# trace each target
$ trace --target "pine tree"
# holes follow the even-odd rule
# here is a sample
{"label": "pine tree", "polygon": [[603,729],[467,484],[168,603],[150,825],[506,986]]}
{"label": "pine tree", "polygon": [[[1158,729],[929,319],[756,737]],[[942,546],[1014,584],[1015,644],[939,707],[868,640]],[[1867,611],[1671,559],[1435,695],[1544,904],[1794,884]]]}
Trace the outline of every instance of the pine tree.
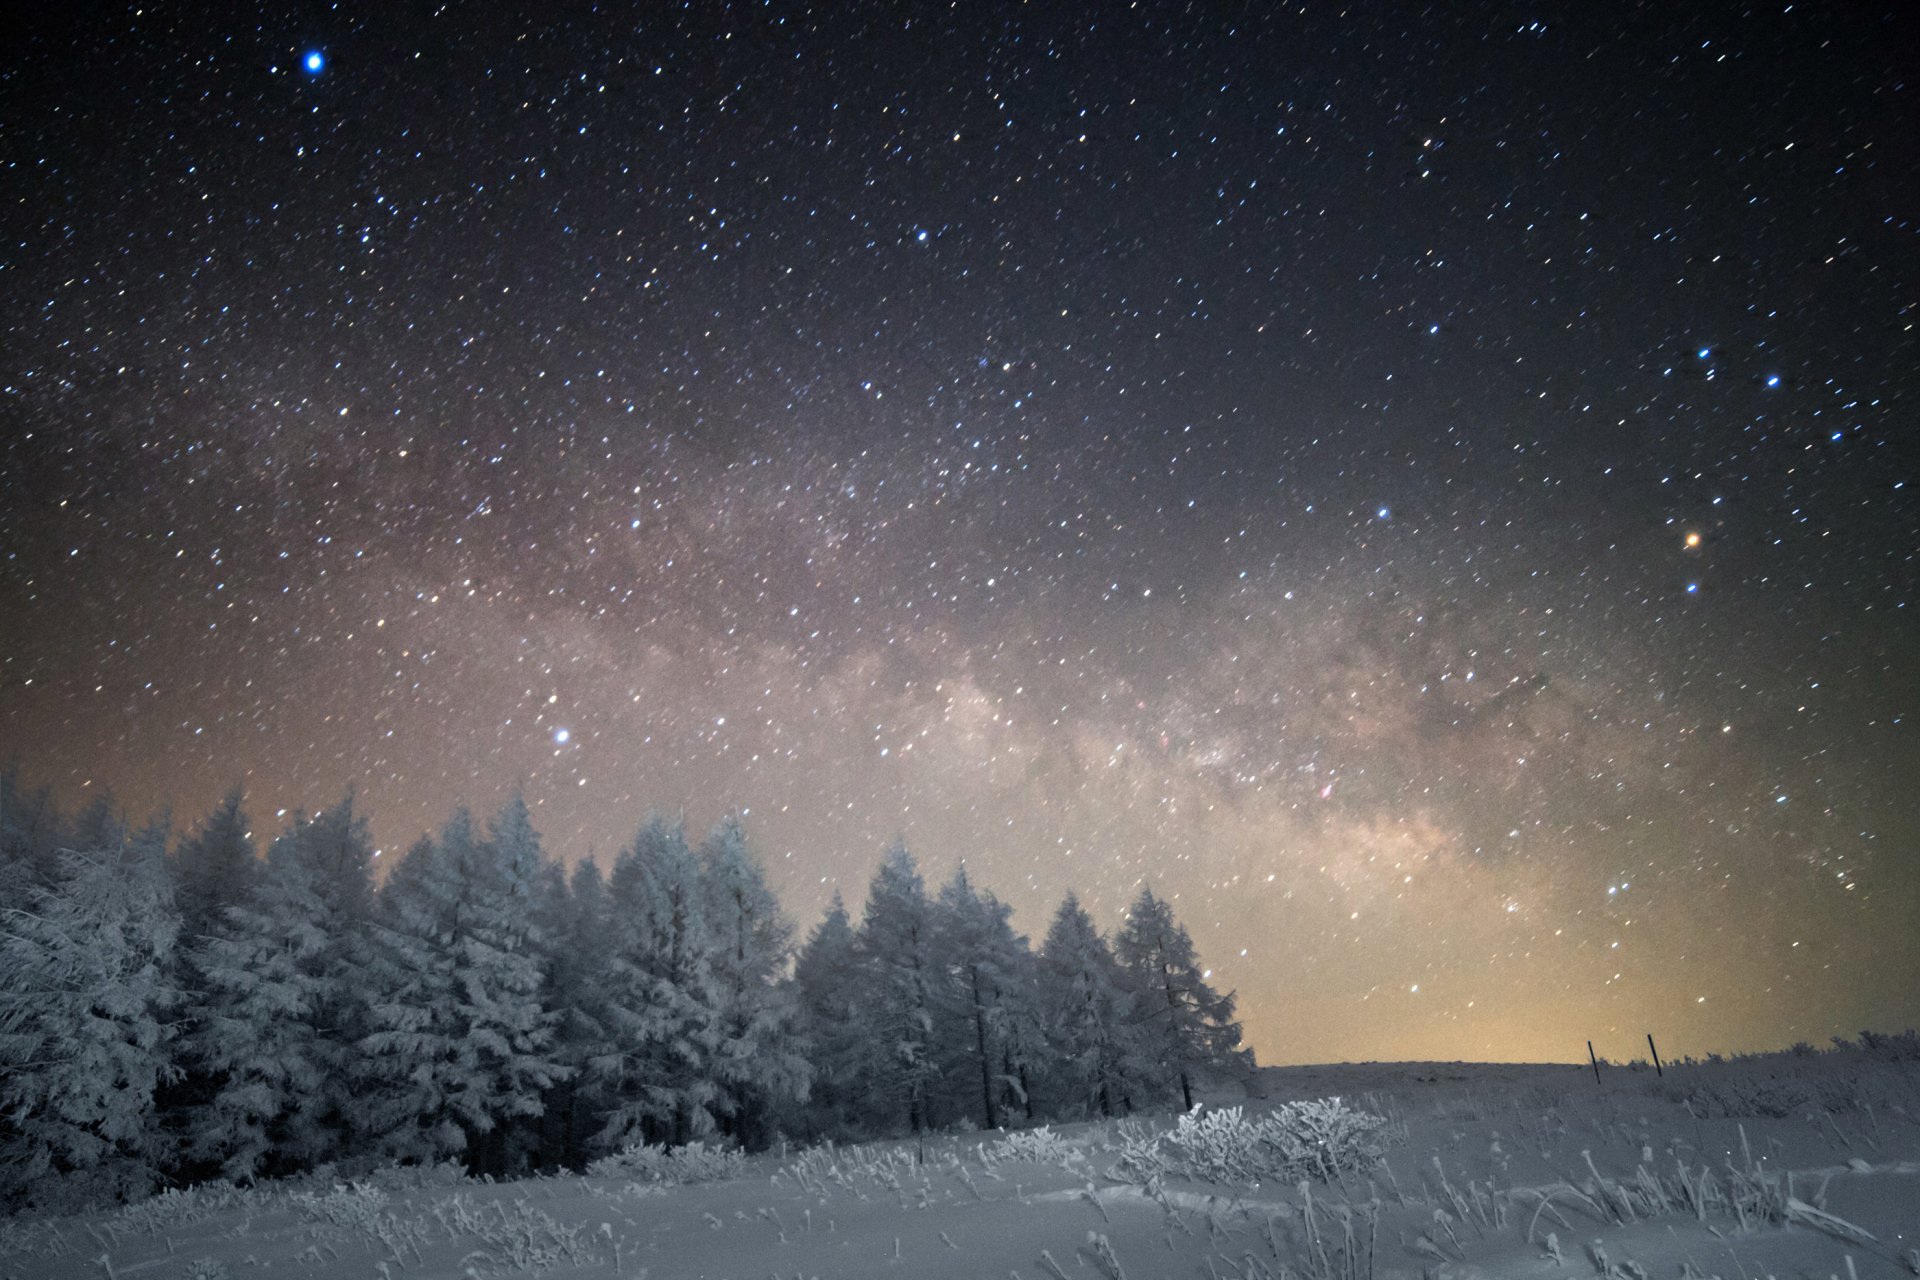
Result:
{"label": "pine tree", "polygon": [[[549,883],[559,869],[545,856],[523,795],[516,789],[489,824],[492,875],[498,891],[490,901],[495,913],[475,934],[494,949],[491,1014],[491,1031],[509,1046],[512,1056],[498,1059],[493,1106],[509,1121],[494,1128],[489,1163],[498,1171],[517,1172],[524,1168],[532,1126],[544,1110],[544,1094],[571,1072],[559,1058],[556,1041],[560,1013],[547,1003],[547,972],[555,962],[557,939],[544,926]],[[477,1020],[484,1031],[487,1020]]]}
{"label": "pine tree", "polygon": [[940,891],[935,904],[934,951],[942,981],[939,993],[942,1071],[957,1088],[971,1081],[972,1103],[984,1128],[1000,1128],[1010,1107],[1024,1106],[1026,1089],[1021,1076],[1027,1046],[1020,1034],[1020,1001],[1032,991],[1025,979],[1032,962],[1025,940],[1014,933],[1009,922],[1012,909],[988,894],[975,890],[962,866]]}
{"label": "pine tree", "polygon": [[225,927],[199,941],[191,955],[205,992],[188,1053],[193,1068],[219,1081],[212,1097],[192,1120],[189,1153],[235,1180],[303,1171],[341,1152],[366,990],[371,844],[350,792],[341,803],[309,820],[301,816],[271,846],[251,899],[227,909]]}
{"label": "pine tree", "polygon": [[871,883],[856,946],[863,992],[859,1007],[874,1049],[865,1074],[873,1097],[893,1107],[912,1133],[920,1133],[929,1125],[932,1088],[940,1073],[934,1054],[934,1009],[931,911],[923,880],[902,840],[890,847]]}
{"label": "pine tree", "polygon": [[1225,1070],[1249,1065],[1250,1054],[1240,1047],[1241,1028],[1234,1019],[1235,995],[1215,993],[1202,972],[1188,931],[1176,922],[1168,904],[1143,887],[1114,943],[1115,955],[1126,974],[1141,1025],[1153,1052],[1177,1077],[1185,1110],[1193,1109],[1193,1078],[1196,1070]]}
{"label": "pine tree", "polygon": [[752,1147],[764,1142],[774,1113],[805,1098],[811,1071],[798,1046],[797,1011],[791,992],[777,981],[791,953],[792,927],[765,879],[738,817],[729,815],[715,827],[701,847],[700,863],[703,911],[712,945],[712,973],[718,1001],[716,1027],[719,1038],[714,1061],[715,1096],[710,1106],[725,1133]]}
{"label": "pine tree", "polygon": [[1123,976],[1108,947],[1075,897],[1069,894],[1056,913],[1042,947],[1040,963],[1047,992],[1050,1075],[1063,1102],[1076,1113],[1097,1112],[1103,1118],[1131,1111],[1135,1093],[1146,1081],[1146,1062],[1130,1025],[1131,1003],[1123,987]]}
{"label": "pine tree", "polygon": [[369,1033],[361,1040],[366,1119],[382,1150],[399,1160],[428,1161],[460,1155],[474,1173],[508,1173],[507,1129],[515,1120],[540,1115],[543,1094],[564,1071],[551,1055],[553,1017],[541,1006],[543,974],[534,916],[540,849],[523,804],[516,796],[494,822],[492,840],[478,840],[465,809],[456,812],[437,840],[418,843],[396,869],[381,895]]}
{"label": "pine tree", "polygon": [[156,824],[122,846],[63,852],[57,861],[52,883],[31,889],[25,905],[0,908],[0,1111],[7,1118],[0,1134],[0,1205],[71,1206],[144,1194],[154,1185],[168,1151],[154,1099],[158,1088],[173,1076],[171,1014],[180,1000],[169,973],[179,926],[165,866],[166,829]]}
{"label": "pine tree", "polygon": [[[180,942],[176,949],[178,982],[185,995],[178,1032],[183,1045],[196,1044],[205,1005],[206,981],[197,964],[211,936],[229,936],[228,909],[248,901],[260,870],[248,820],[242,809],[242,792],[236,785],[194,833],[179,843],[168,862],[181,922]],[[197,1167],[190,1154],[192,1120],[209,1104],[220,1081],[198,1068],[191,1053],[182,1053],[180,1077],[160,1091],[159,1105],[171,1131],[177,1156],[187,1156],[179,1171],[188,1177],[213,1175],[216,1169]]]}
{"label": "pine tree", "polygon": [[609,1106],[594,1144],[609,1151],[638,1140],[684,1143],[707,1132],[712,1124],[705,1106],[714,1099],[713,1062],[718,1043],[718,1000],[710,965],[711,947],[702,913],[698,867],[681,827],[657,816],[650,818],[614,863],[609,879],[611,949],[602,980],[604,995],[599,1010],[607,1031],[607,1048],[591,1065],[607,1090]]}
{"label": "pine tree", "polygon": [[249,822],[242,809],[243,793],[236,785],[198,831],[178,845],[171,860],[184,938],[191,940],[205,934],[221,920],[226,908],[246,900],[258,865]]}
{"label": "pine tree", "polygon": [[15,765],[0,771],[0,902],[26,902],[31,887],[49,885],[55,878],[63,821],[47,790],[28,791],[21,785]]}
{"label": "pine tree", "polygon": [[800,1013],[800,1025],[812,1072],[806,1116],[812,1133],[838,1134],[847,1130],[855,1117],[859,1081],[868,1049],[862,1032],[857,998],[860,986],[860,965],[854,932],[841,896],[836,891],[828,911],[796,958],[792,985]]}
{"label": "pine tree", "polygon": [[542,1004],[556,1016],[554,1058],[568,1072],[548,1094],[543,1127],[542,1151],[549,1161],[565,1167],[579,1167],[587,1157],[587,1140],[599,1124],[593,1117],[606,1108],[602,1082],[588,1070],[590,1064],[613,1053],[605,1018],[604,975],[611,946],[609,923],[610,906],[605,880],[597,863],[590,857],[578,863],[569,879],[557,865],[549,864],[541,914],[553,939]]}

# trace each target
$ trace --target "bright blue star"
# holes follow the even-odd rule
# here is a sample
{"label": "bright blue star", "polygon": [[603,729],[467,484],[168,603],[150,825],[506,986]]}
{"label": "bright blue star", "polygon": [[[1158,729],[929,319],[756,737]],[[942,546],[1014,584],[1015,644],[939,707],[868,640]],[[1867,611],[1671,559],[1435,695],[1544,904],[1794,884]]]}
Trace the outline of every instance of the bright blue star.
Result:
{"label": "bright blue star", "polygon": [[1766,380],[1766,386],[1770,388],[1778,387],[1781,382],[1781,376],[1777,375],[1770,375]]}
{"label": "bright blue star", "polygon": [[303,65],[309,74],[317,74],[323,70],[326,64],[325,54],[318,50],[311,50],[304,55]]}
{"label": "bright blue star", "polygon": [[557,745],[564,745],[570,740],[570,731],[565,727],[555,729],[552,736],[554,741]]}
{"label": "bright blue star", "polygon": [[1697,594],[1700,584],[1693,582],[1686,584],[1685,590],[1687,594]]}
{"label": "bright blue star", "polygon": [[1711,348],[1707,347],[1698,348],[1697,357],[1702,360],[1708,359],[1711,354]]}

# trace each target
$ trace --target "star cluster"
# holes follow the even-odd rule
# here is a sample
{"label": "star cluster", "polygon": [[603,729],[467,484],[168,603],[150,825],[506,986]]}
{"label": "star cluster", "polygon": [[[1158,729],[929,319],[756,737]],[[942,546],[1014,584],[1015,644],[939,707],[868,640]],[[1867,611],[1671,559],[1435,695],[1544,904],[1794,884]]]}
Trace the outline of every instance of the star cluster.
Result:
{"label": "star cluster", "polygon": [[899,832],[939,876],[961,858],[1035,930],[1070,886],[1109,924],[1145,879],[1174,901],[1266,1059],[1575,1057],[1586,1039],[1625,1056],[1649,1029],[1673,1052],[1775,1045],[1920,1018],[1915,449],[1920,269],[1911,19],[1858,6],[1388,7],[768,4],[673,6],[132,7],[31,33],[5,70],[0,375],[0,737],[28,780],[192,821],[239,780],[261,832],[356,785],[387,847],[521,785],[554,851],[609,856],[651,807],[706,821],[740,808],[792,912],[809,922],[836,888],[857,900],[883,844]]}

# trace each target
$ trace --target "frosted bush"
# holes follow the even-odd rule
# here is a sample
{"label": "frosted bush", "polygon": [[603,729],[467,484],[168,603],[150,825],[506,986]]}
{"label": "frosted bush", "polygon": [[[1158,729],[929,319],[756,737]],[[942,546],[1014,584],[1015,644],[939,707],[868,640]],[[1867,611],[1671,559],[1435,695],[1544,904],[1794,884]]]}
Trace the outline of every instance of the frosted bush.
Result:
{"label": "frosted bush", "polygon": [[1198,1181],[1243,1185],[1266,1181],[1294,1182],[1309,1178],[1330,1181],[1369,1170],[1384,1156],[1387,1147],[1386,1120],[1348,1107],[1339,1097],[1284,1105],[1257,1119],[1248,1119],[1239,1106],[1210,1112],[1198,1109],[1182,1116],[1174,1129],[1157,1137],[1139,1130],[1122,1130],[1120,1156],[1109,1175],[1124,1181],[1143,1183],[1172,1174]]}
{"label": "frosted bush", "polygon": [[369,1184],[357,1183],[350,1186],[337,1186],[327,1193],[292,1193],[288,1199],[292,1207],[308,1220],[354,1229],[369,1234],[376,1234],[386,1221],[385,1211],[389,1202],[387,1193]]}
{"label": "frosted bush", "polygon": [[366,1185],[389,1191],[456,1188],[471,1185],[475,1181],[458,1160],[449,1159],[437,1162],[402,1165],[382,1165],[369,1170],[362,1181]]}
{"label": "frosted bush", "polygon": [[1249,1183],[1262,1180],[1267,1166],[1264,1154],[1266,1123],[1246,1121],[1240,1106],[1211,1112],[1198,1110],[1184,1114],[1165,1139],[1192,1177],[1206,1182]]}
{"label": "frosted bush", "polygon": [[1120,1154],[1108,1175],[1119,1181],[1144,1185],[1168,1172],[1167,1162],[1158,1133],[1139,1121],[1127,1120],[1119,1124],[1114,1140]]}
{"label": "frosted bush", "polygon": [[117,1215],[118,1221],[132,1228],[154,1234],[183,1228],[236,1208],[255,1209],[265,1203],[269,1193],[256,1189],[242,1189],[225,1180],[218,1180],[190,1187],[166,1190],[148,1199],[127,1206]]}
{"label": "frosted bush", "polygon": [[740,1176],[745,1159],[739,1151],[694,1142],[680,1147],[647,1144],[627,1146],[617,1153],[591,1162],[586,1170],[591,1176],[624,1178],[643,1184],[677,1185],[728,1180]]}
{"label": "frosted bush", "polygon": [[1291,1169],[1287,1177],[1316,1176],[1330,1181],[1350,1173],[1366,1173],[1385,1156],[1388,1144],[1387,1123],[1382,1117],[1347,1107],[1339,1097],[1283,1105],[1268,1117],[1265,1125],[1274,1149],[1285,1154]]}
{"label": "frosted bush", "polygon": [[1038,1163],[1060,1163],[1074,1158],[1078,1153],[1063,1137],[1051,1131],[1049,1125],[1030,1130],[1013,1132],[983,1148],[983,1156],[989,1164],[1006,1160],[1020,1160]]}

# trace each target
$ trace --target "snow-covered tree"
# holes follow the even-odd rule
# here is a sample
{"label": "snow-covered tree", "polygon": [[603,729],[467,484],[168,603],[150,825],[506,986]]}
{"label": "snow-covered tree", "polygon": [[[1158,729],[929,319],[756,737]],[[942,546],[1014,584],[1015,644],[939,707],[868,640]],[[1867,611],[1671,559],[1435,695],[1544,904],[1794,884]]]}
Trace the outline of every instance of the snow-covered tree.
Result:
{"label": "snow-covered tree", "polygon": [[604,1083],[588,1070],[590,1063],[607,1058],[612,1052],[605,1016],[606,1001],[602,980],[612,945],[609,924],[610,905],[605,879],[597,863],[590,857],[577,864],[570,878],[555,864],[548,863],[540,916],[552,939],[542,1004],[556,1017],[554,1057],[568,1072],[548,1093],[542,1127],[542,1147],[545,1158],[567,1167],[579,1167],[587,1157],[587,1139],[598,1129]]}
{"label": "snow-covered tree", "polygon": [[860,971],[855,934],[840,894],[836,892],[827,913],[796,957],[792,986],[800,1011],[800,1025],[811,1068],[809,1103],[804,1115],[812,1133],[844,1131],[855,1119],[861,1077],[869,1047],[861,1026],[859,1006]]}
{"label": "snow-covered tree", "polygon": [[608,1094],[604,1123],[594,1143],[607,1150],[640,1140],[683,1143],[708,1131],[712,1121],[705,1108],[717,1095],[711,1073],[719,1040],[718,999],[710,965],[711,945],[703,916],[698,863],[688,846],[682,825],[653,816],[615,860],[608,882],[610,950],[601,979],[602,998],[597,1010],[607,1032],[607,1046],[591,1065]]}
{"label": "snow-covered tree", "polygon": [[301,816],[271,846],[251,899],[227,908],[224,926],[195,944],[190,957],[204,992],[187,1051],[192,1068],[216,1081],[211,1097],[191,1118],[188,1153],[236,1180],[301,1171],[339,1154],[347,1131],[351,1075],[364,1016],[372,847],[350,792],[341,803],[309,820]]}
{"label": "snow-covered tree", "polygon": [[790,991],[778,981],[791,953],[792,927],[767,883],[738,817],[730,815],[717,824],[702,845],[700,859],[703,914],[711,944],[711,970],[718,1003],[715,1027],[718,1037],[713,1065],[714,1098],[709,1105],[724,1132],[751,1146],[765,1141],[773,1114],[806,1097],[810,1072],[798,1041],[798,1010]]}
{"label": "snow-covered tree", "polygon": [[491,839],[478,839],[466,810],[457,811],[436,841],[423,841],[410,850],[381,893],[366,1037],[361,1040],[362,1116],[380,1148],[393,1159],[427,1161],[458,1155],[477,1173],[507,1173],[506,1130],[516,1119],[539,1116],[544,1093],[565,1071],[551,1055],[554,1017],[542,1007],[543,971],[535,922],[539,848],[523,803],[516,796],[494,821]]}
{"label": "snow-covered tree", "polygon": [[0,772],[0,902],[26,902],[31,886],[52,883],[55,873],[62,832],[61,816],[46,789],[29,790],[21,784],[16,767],[10,765]]}
{"label": "snow-covered tree", "polygon": [[918,865],[901,840],[887,851],[872,882],[856,941],[861,987],[859,1010],[873,1049],[864,1074],[870,1097],[887,1108],[914,1133],[922,1132],[931,1122],[930,1101],[939,1070],[934,1051],[934,982],[932,913]]}
{"label": "snow-covered tree", "polygon": [[153,1186],[168,1155],[154,1094],[173,1075],[171,1018],[179,999],[170,977],[178,923],[165,863],[166,828],[159,823],[120,845],[60,853],[51,883],[31,888],[23,904],[0,907],[0,1141],[0,1204],[66,1205],[141,1195]]}
{"label": "snow-covered tree", "polygon": [[1027,1099],[1023,1071],[1028,1042],[1021,1034],[1021,1004],[1033,995],[1028,977],[1033,962],[1025,940],[1014,933],[1009,922],[1011,908],[973,887],[962,866],[940,890],[934,905],[934,957],[941,981],[937,993],[941,1047],[939,1063],[961,1106],[976,1113],[983,1128],[999,1128],[1010,1108],[1024,1108]]}
{"label": "snow-covered tree", "polygon": [[1224,1071],[1247,1066],[1251,1055],[1240,1047],[1241,1027],[1234,1018],[1235,994],[1218,994],[1208,983],[1187,930],[1177,923],[1168,904],[1154,895],[1150,887],[1142,889],[1115,940],[1113,953],[1124,971],[1135,1003],[1135,1016],[1152,1054],[1176,1075],[1185,1111],[1193,1110],[1193,1077],[1195,1070]]}
{"label": "snow-covered tree", "polygon": [[1131,1002],[1124,988],[1124,977],[1106,943],[1077,899],[1069,894],[1056,913],[1042,947],[1040,961],[1047,1003],[1047,1027],[1050,1049],[1049,1076],[1061,1101],[1074,1112],[1110,1116],[1131,1111],[1135,1093],[1145,1084],[1146,1064],[1132,1021]]}
{"label": "snow-covered tree", "polygon": [[171,861],[185,940],[196,939],[221,920],[226,908],[247,899],[258,864],[249,821],[242,808],[242,791],[235,786],[198,830],[178,844]]}

